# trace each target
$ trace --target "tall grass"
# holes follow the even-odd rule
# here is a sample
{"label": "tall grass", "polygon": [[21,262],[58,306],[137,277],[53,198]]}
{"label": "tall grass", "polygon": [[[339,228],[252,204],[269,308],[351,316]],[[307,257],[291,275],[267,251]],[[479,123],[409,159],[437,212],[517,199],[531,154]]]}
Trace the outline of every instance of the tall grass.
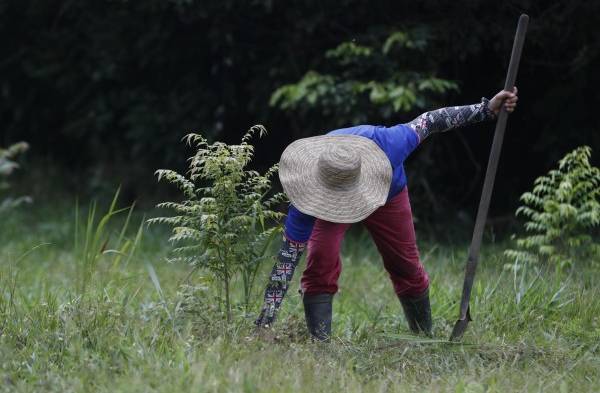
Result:
{"label": "tall grass", "polygon": [[[99,216],[97,203],[93,202],[88,209],[85,221],[81,222],[81,210],[77,204],[75,210],[74,247],[77,269],[78,296],[84,296],[91,281],[100,270],[98,264],[103,258],[111,262],[102,267],[107,274],[97,277],[101,280],[111,276],[110,272],[126,269],[132,258],[141,240],[143,232],[143,223],[139,224],[133,238],[127,238],[126,234],[130,229],[130,223],[134,206],[116,209],[119,194],[119,190],[117,190],[106,212]],[[110,223],[122,213],[126,213],[124,222],[120,224],[120,228],[109,228]]]}
{"label": "tall grass", "polygon": [[[201,274],[190,279],[188,267],[163,263],[168,247],[160,228],[141,228],[142,214],[118,208],[115,201],[106,208],[81,209],[76,221],[70,207],[35,208],[19,211],[0,225],[0,391],[35,392],[57,391],[192,392],[333,391],[366,392],[392,391],[407,392],[433,391],[452,392],[561,391],[594,392],[600,390],[600,285],[592,263],[582,262],[577,270],[563,273],[541,269],[503,269],[502,244],[485,247],[473,294],[473,320],[462,344],[445,343],[456,317],[467,245],[421,243],[421,253],[430,274],[435,340],[422,340],[410,335],[391,286],[368,235],[353,230],[344,246],[340,292],[334,300],[333,340],[328,346],[310,342],[305,332],[300,296],[292,294],[284,304],[273,341],[265,341],[253,335],[251,314],[245,319],[241,308],[235,324],[225,325],[223,311],[212,296],[215,284]],[[291,287],[299,285],[297,276]]]}

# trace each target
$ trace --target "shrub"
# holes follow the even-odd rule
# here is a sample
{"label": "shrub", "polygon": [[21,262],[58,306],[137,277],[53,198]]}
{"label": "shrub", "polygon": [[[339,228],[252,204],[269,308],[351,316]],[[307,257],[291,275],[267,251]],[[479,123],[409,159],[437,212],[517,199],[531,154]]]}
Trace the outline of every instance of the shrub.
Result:
{"label": "shrub", "polygon": [[248,312],[255,278],[261,262],[265,259],[271,241],[281,228],[277,225],[273,226],[267,224],[281,220],[283,214],[272,210],[274,205],[285,200],[282,192],[269,196],[271,189],[271,178],[277,171],[277,165],[272,166],[264,175],[247,168],[253,156],[254,147],[248,142],[256,132],[262,137],[266,132],[264,127],[258,125],[252,127],[243,137],[239,145],[229,145],[219,142],[208,144],[205,138],[197,134],[190,134],[185,137],[186,142],[198,150],[189,160],[189,176],[184,176],[174,171],[162,169],[155,172],[159,178],[177,186],[183,193],[186,199],[182,202],[163,202],[157,207],[173,209],[178,215],[171,217],[160,217],[149,220],[150,223],[165,223],[174,227],[170,241],[180,245],[173,249],[170,261],[182,261],[194,267],[207,269],[220,285],[223,295],[218,295],[219,303],[224,304],[228,321],[231,317],[231,282],[240,276],[243,282],[244,304]]}
{"label": "shrub", "polygon": [[[13,161],[14,157],[24,152],[29,148],[28,144],[24,142],[20,142],[12,145],[6,149],[0,148],[0,191],[8,189],[9,185],[7,182],[2,180],[2,177],[8,177],[13,171],[19,167],[17,163]],[[31,198],[27,197],[21,197],[17,198],[6,198],[0,199],[0,213],[9,209],[17,206],[22,203],[31,201]]]}
{"label": "shrub", "polygon": [[505,250],[505,255],[517,262],[537,262],[547,261],[561,268],[573,265],[576,259],[591,257],[600,253],[600,246],[590,233],[600,224],[600,170],[590,164],[591,149],[587,146],[582,146],[569,153],[559,161],[558,169],[551,170],[548,174],[535,179],[533,191],[524,193],[520,198],[523,204],[515,213],[528,219],[523,226],[527,235],[516,237],[516,249]]}

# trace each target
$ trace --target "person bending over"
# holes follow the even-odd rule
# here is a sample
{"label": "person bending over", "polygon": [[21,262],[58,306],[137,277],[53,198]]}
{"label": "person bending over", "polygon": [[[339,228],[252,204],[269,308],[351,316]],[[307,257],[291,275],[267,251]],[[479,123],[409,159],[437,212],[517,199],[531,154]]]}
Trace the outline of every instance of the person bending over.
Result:
{"label": "person bending over", "polygon": [[255,325],[260,328],[270,327],[274,322],[302,253],[307,249],[307,265],[301,278],[301,290],[307,326],[312,337],[318,340],[326,340],[331,336],[332,300],[338,289],[337,281],[341,271],[340,247],[345,233],[352,223],[363,222],[373,238],[403,309],[411,332],[431,335],[432,321],[429,297],[429,278],[419,258],[405,172],[403,163],[412,152],[432,134],[479,122],[494,120],[502,107],[511,112],[515,109],[518,98],[516,86],[512,91],[501,91],[490,100],[483,98],[478,104],[442,108],[424,113],[410,122],[389,127],[369,125],[363,125],[335,130],[323,135],[296,140],[285,149],[280,160],[279,176],[284,190],[291,202],[284,227],[284,237],[264,295],[264,304]]}

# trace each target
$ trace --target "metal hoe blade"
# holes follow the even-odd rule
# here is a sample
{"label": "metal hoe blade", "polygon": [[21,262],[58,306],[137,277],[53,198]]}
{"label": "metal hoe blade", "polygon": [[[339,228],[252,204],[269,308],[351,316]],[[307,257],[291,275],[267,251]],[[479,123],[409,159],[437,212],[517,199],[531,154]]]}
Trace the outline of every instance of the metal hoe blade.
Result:
{"label": "metal hoe blade", "polygon": [[458,319],[455,324],[454,326],[449,340],[452,341],[457,341],[461,339],[465,332],[467,328],[470,321],[472,321],[470,314],[469,308],[468,307],[466,317],[463,319]]}
{"label": "metal hoe blade", "polygon": [[[450,341],[457,341],[462,337],[467,328],[468,324],[471,320],[469,306],[471,291],[478,262],[484,227],[488,212],[505,129],[507,124],[508,112],[502,107],[498,116],[482,193],[478,210],[467,262],[460,308],[460,315],[450,337]],[[505,83],[504,90],[512,90],[514,86],[524,42],[529,18],[526,14],[522,14],[519,19],[511,55],[509,66]]]}

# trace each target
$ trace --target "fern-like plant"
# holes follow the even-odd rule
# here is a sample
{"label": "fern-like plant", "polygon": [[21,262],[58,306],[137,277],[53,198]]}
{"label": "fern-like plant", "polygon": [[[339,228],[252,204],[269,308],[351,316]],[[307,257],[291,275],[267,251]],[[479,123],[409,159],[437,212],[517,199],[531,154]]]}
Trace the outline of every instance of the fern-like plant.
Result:
{"label": "fern-like plant", "polygon": [[[1,179],[7,177],[20,166],[17,163],[13,161],[16,156],[26,151],[29,147],[27,143],[23,142],[19,142],[10,146],[5,149],[0,147],[0,192],[9,188],[9,183]],[[17,206],[22,203],[31,201],[31,198],[24,196],[26,197],[8,198],[0,199],[0,213],[9,209]]]}
{"label": "fern-like plant", "polygon": [[253,157],[254,147],[248,142],[254,134],[264,135],[266,131],[262,125],[252,127],[243,137],[239,145],[230,145],[220,142],[209,144],[203,136],[191,133],[183,139],[198,150],[189,160],[189,174],[185,176],[171,170],[160,169],[156,173],[159,178],[175,185],[182,191],[185,198],[183,202],[163,202],[157,207],[173,209],[177,216],[153,218],[149,223],[165,223],[174,227],[170,241],[178,246],[172,250],[170,261],[182,261],[196,268],[203,268],[210,272],[220,285],[223,296],[218,296],[226,311],[227,319],[231,319],[231,286],[235,279],[242,277],[245,307],[248,311],[256,275],[261,262],[265,259],[271,241],[281,230],[281,225],[272,225],[279,222],[284,215],[272,209],[286,198],[281,192],[271,196],[271,179],[278,169],[276,164],[263,174],[246,168]]}
{"label": "fern-like plant", "polygon": [[600,255],[600,243],[591,235],[594,228],[600,226],[600,169],[590,164],[591,148],[587,146],[582,146],[569,153],[559,161],[558,169],[551,170],[548,174],[535,179],[533,191],[521,195],[522,206],[515,213],[528,219],[523,226],[527,235],[516,237],[516,249],[505,250],[505,255],[516,262],[531,262],[536,263],[546,261],[561,268],[573,265],[578,258],[587,258]]}

